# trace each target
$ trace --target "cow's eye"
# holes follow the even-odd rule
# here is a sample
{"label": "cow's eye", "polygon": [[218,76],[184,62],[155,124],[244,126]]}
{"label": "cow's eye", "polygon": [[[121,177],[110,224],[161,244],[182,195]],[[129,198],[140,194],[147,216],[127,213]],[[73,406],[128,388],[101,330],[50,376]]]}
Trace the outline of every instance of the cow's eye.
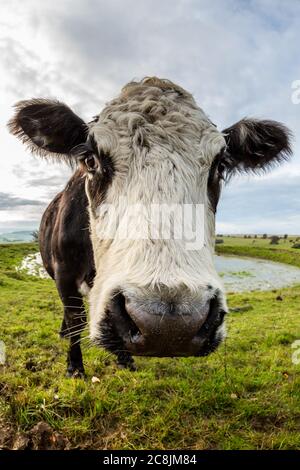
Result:
{"label": "cow's eye", "polygon": [[90,172],[94,172],[96,169],[97,165],[97,161],[95,156],[93,155],[89,155],[84,159],[84,163],[86,167],[86,169]]}

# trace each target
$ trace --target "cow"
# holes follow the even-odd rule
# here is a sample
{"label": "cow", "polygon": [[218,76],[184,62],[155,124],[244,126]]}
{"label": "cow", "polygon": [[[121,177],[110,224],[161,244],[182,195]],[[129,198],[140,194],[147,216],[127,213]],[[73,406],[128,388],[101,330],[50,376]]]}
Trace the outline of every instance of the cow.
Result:
{"label": "cow", "polygon": [[[64,314],[60,335],[70,339],[66,373],[72,377],[85,375],[80,343],[80,335],[86,323],[84,294],[89,298],[89,335],[92,342],[114,354],[120,367],[135,368],[132,356],[206,356],[215,350],[225,336],[224,318],[228,311],[224,289],[213,263],[216,211],[223,182],[236,173],[258,173],[286,160],[291,154],[291,134],[287,127],[277,121],[246,118],[220,132],[196,102],[191,94],[169,80],[149,77],[128,83],[91,122],[86,123],[62,102],[46,99],[33,99],[17,103],[15,115],[9,123],[10,132],[19,138],[41,157],[66,161],[73,166],[73,174],[63,191],[56,196],[43,215],[39,235],[40,250],[45,269],[54,280],[64,308]],[[148,230],[150,205],[167,207],[174,204],[178,207],[191,207],[202,214],[203,242],[188,248],[186,236],[174,237],[175,213],[169,212],[169,221],[173,228],[169,237],[155,236]],[[128,217],[129,206],[147,208],[135,213],[134,217]],[[141,227],[148,236],[136,237],[132,236]],[[126,236],[119,232],[127,219]],[[112,214],[117,222],[111,231]]]}

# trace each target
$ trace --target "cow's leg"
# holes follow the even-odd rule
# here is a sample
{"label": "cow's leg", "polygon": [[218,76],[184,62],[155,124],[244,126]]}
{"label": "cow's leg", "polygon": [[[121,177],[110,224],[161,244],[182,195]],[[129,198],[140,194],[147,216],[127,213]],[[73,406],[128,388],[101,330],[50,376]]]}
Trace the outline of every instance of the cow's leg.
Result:
{"label": "cow's leg", "polygon": [[136,371],[136,367],[133,359],[130,353],[126,351],[123,352],[118,352],[117,355],[117,366],[121,369],[128,369],[132,371]]}
{"label": "cow's leg", "polygon": [[70,339],[70,344],[67,361],[67,377],[84,377],[84,369],[80,341],[81,334],[86,324],[86,315],[82,295],[77,291],[76,281],[67,279],[60,275],[56,280],[58,290],[64,306],[64,317],[63,319],[60,333],[61,337],[68,338]]}

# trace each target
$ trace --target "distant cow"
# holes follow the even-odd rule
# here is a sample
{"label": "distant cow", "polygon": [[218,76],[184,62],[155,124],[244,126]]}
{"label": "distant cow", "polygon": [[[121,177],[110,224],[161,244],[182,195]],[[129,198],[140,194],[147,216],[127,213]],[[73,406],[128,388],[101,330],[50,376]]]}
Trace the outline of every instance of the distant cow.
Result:
{"label": "distant cow", "polygon": [[[64,317],[61,330],[61,336],[71,337],[68,358],[68,374],[72,376],[84,374],[80,342],[80,333],[86,322],[82,295],[88,294],[90,307],[90,337],[93,342],[116,354],[119,365],[134,368],[132,355],[153,356],[204,356],[214,351],[225,335],[223,321],[227,310],[225,293],[213,263],[215,228],[215,215],[223,179],[237,172],[258,172],[284,160],[290,155],[289,130],[280,123],[266,120],[244,119],[221,132],[208,118],[189,93],[172,82],[153,77],[127,84],[116,99],[110,102],[94,120],[87,124],[62,103],[45,99],[34,99],[17,103],[15,116],[9,123],[10,131],[42,156],[65,160],[75,167],[74,174],[63,191],[56,196],[44,213],[40,229],[40,249],[45,268],[54,280],[64,306]],[[145,231],[150,223],[148,209],[152,204],[159,206],[203,207],[204,240],[202,246],[187,248],[186,237],[165,237],[148,235],[139,238],[131,235],[138,229]],[[146,207],[127,220],[126,236],[113,236],[119,232],[131,206]],[[110,228],[112,212],[118,222],[114,232]],[[174,215],[170,211],[169,220],[174,223]]]}

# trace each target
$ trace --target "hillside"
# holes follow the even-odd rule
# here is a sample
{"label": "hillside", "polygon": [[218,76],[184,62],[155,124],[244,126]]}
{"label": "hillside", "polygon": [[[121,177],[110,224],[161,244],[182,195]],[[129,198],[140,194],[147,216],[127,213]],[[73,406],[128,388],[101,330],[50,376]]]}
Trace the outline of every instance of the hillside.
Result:
{"label": "hillside", "polygon": [[0,233],[0,243],[14,243],[27,242],[31,242],[33,238],[32,233],[32,231],[13,231],[15,232]]}

